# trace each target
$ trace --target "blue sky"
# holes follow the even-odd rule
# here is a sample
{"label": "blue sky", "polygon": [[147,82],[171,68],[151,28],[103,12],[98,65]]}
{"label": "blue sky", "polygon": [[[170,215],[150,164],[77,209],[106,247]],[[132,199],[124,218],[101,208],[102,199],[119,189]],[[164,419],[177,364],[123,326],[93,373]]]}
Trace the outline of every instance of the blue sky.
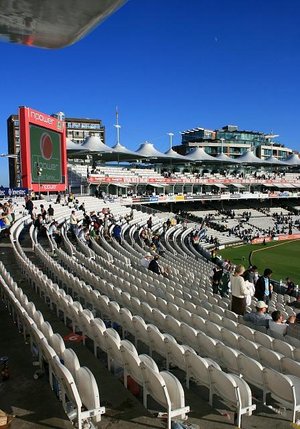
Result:
{"label": "blue sky", "polygon": [[[160,151],[168,148],[168,132],[175,132],[174,144],[180,144],[179,131],[199,126],[215,129],[227,124],[237,124],[241,129],[260,130],[268,133],[272,131],[280,135],[279,141],[294,149],[300,150],[298,134],[300,75],[300,4],[298,0],[281,1],[242,0],[129,0],[127,4],[86,37],[71,47],[52,51],[0,43],[1,67],[0,92],[1,96],[0,113],[0,153],[7,153],[6,119],[12,113],[16,112],[19,105],[25,105],[49,114],[63,110],[67,116],[101,118],[106,128],[107,144],[112,145],[117,141],[113,125],[115,121],[115,106],[118,105],[121,128],[121,142],[134,151],[146,140],[152,142]],[[0,184],[7,185],[7,160],[0,160]]]}

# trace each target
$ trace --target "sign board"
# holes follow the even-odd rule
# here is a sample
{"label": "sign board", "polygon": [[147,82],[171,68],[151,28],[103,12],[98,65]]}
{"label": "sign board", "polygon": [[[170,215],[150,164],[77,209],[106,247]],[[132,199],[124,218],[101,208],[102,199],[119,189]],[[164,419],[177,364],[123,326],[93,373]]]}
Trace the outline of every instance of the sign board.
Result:
{"label": "sign board", "polygon": [[20,107],[19,111],[20,129],[21,174],[21,179],[22,187],[27,188],[36,192],[63,191],[67,190],[67,158],[66,145],[65,122],[27,107]]}

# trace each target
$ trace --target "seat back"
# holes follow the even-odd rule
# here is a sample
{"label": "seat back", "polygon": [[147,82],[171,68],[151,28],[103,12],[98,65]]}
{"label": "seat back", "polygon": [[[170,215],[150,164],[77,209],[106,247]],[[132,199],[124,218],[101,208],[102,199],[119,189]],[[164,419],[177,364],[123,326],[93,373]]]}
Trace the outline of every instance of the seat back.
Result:
{"label": "seat back", "polygon": [[272,394],[276,398],[280,399],[289,403],[293,404],[295,400],[293,388],[293,384],[289,378],[285,375],[281,374],[278,372],[268,368],[264,368],[263,372],[265,383],[268,389]]}
{"label": "seat back", "polygon": [[76,381],[76,373],[80,367],[80,364],[78,358],[76,354],[72,349],[69,348],[64,350],[62,357],[64,364],[70,372],[72,375],[75,381]]}

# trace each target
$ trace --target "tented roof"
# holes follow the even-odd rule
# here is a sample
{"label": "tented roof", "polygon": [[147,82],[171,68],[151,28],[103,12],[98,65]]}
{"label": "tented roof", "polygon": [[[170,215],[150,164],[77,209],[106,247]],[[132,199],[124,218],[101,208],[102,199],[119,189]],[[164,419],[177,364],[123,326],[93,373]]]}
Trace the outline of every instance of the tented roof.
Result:
{"label": "tented roof", "polygon": [[83,150],[82,145],[78,144],[77,144],[73,141],[71,139],[67,138],[66,141],[66,145],[67,151],[81,151]]}
{"label": "tented roof", "polygon": [[273,156],[271,156],[267,158],[264,161],[265,163],[275,165],[285,165],[285,162],[283,162],[279,160],[275,157]]}
{"label": "tented roof", "polygon": [[184,162],[189,162],[189,160],[184,156],[180,154],[179,154],[171,148],[163,154],[175,160],[181,161]]}
{"label": "tented roof", "polygon": [[186,156],[187,160],[194,161],[202,162],[203,161],[217,162],[219,161],[215,158],[206,153],[203,148],[201,148],[197,147],[187,155]]}
{"label": "tented roof", "polygon": [[291,166],[295,166],[300,165],[300,161],[299,156],[295,155],[297,154],[293,154],[291,155],[287,158],[284,161],[284,163]]}
{"label": "tented roof", "polygon": [[237,158],[236,157],[236,161],[240,163],[259,164],[263,164],[264,162],[265,161],[257,157],[256,156],[252,151],[247,151],[242,155]]}
{"label": "tented roof", "polygon": [[146,142],[142,144],[141,144],[136,153],[137,154],[143,157],[148,158],[163,158],[168,159],[169,157],[163,153],[157,150],[152,143]]}
{"label": "tented roof", "polygon": [[222,162],[231,163],[236,163],[237,161],[233,158],[230,157],[223,153],[219,154],[214,158]]}
{"label": "tented roof", "polygon": [[112,148],[104,144],[98,136],[90,136],[86,138],[81,147],[86,151],[88,152],[99,153],[113,153],[114,151]]}

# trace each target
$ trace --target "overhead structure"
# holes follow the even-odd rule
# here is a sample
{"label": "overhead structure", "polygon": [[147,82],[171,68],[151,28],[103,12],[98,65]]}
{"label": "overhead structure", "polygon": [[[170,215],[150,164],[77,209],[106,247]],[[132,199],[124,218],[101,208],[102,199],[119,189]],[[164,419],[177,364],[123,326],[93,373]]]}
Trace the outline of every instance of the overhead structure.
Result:
{"label": "overhead structure", "polygon": [[219,154],[214,158],[223,163],[229,163],[233,164],[237,163],[236,159],[230,157],[223,153]]}
{"label": "overhead structure", "polygon": [[68,155],[68,156],[71,154],[78,154],[84,150],[80,144],[76,144],[75,142],[68,138],[66,138],[66,147]]}
{"label": "overhead structure", "polygon": [[253,151],[248,150],[242,155],[236,158],[236,162],[246,164],[260,164],[260,165],[264,164],[264,160],[257,157],[253,152]]}
{"label": "overhead structure", "polygon": [[162,159],[162,160],[171,159],[165,154],[157,150],[152,143],[146,142],[142,144],[141,144],[136,153],[137,154],[143,158],[150,160],[155,160]]}
{"label": "overhead structure", "polygon": [[204,149],[198,147],[194,149],[191,152],[186,155],[186,159],[190,161],[197,162],[216,162],[216,158],[206,153]]}
{"label": "overhead structure", "polygon": [[271,156],[267,158],[263,161],[267,164],[282,166],[287,165],[285,162],[285,161],[278,160],[276,157],[272,156]]}
{"label": "overhead structure", "polygon": [[51,49],[56,48],[62,48],[72,44],[79,40],[100,23],[124,4],[126,0],[53,0],[49,1],[27,0],[9,1],[11,0],[1,0],[0,17],[0,39],[14,43]]}
{"label": "overhead structure", "polygon": [[185,163],[190,162],[188,158],[182,155],[177,153],[176,151],[171,148],[169,150],[164,153],[167,157],[169,157],[172,162],[174,162]]}
{"label": "overhead structure", "polygon": [[300,164],[300,160],[298,155],[294,154],[291,155],[284,160],[284,163],[289,166],[299,166]]}

